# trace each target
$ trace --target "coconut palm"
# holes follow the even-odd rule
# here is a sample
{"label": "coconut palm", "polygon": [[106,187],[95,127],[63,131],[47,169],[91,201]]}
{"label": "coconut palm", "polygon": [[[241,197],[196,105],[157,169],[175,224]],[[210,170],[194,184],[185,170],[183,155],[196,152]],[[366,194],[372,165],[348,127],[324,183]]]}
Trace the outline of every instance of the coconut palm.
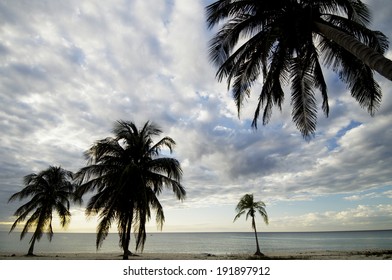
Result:
{"label": "coconut palm", "polygon": [[263,255],[260,250],[257,233],[255,218],[256,213],[258,212],[262,217],[265,223],[268,224],[268,216],[264,206],[266,206],[264,202],[260,201],[255,202],[254,199],[253,194],[245,194],[240,200],[236,207],[236,210],[237,214],[234,219],[234,223],[239,217],[246,213],[246,221],[250,216],[252,219],[252,229],[253,229],[255,233],[256,243],[256,251],[255,255]]}
{"label": "coconut palm", "polygon": [[327,86],[322,70],[320,59],[327,68],[331,68],[348,87],[353,97],[373,116],[381,101],[381,88],[374,79],[372,68],[392,81],[392,62],[382,55],[388,47],[388,40],[385,35],[378,31],[372,31],[367,26],[370,21],[370,12],[367,6],[359,0],[219,0],[206,7],[207,19],[210,28],[220,24],[220,29],[210,42],[210,59],[218,67],[217,80],[227,79],[228,87],[232,89],[239,115],[244,99],[249,96],[252,87],[257,81],[259,77],[263,76],[262,87],[252,124],[255,129],[262,109],[262,118],[264,126],[270,121],[273,105],[281,108],[284,97],[283,87],[291,83],[291,94],[292,116],[294,122],[305,139],[315,135],[317,116],[317,108],[315,90],[320,91],[323,100],[322,109],[327,117],[329,112]]}
{"label": "coconut palm", "polygon": [[10,232],[12,232],[18,224],[22,222],[28,217],[20,236],[22,240],[31,227],[35,227],[35,230],[30,241],[30,246],[28,251],[28,255],[33,255],[35,242],[40,240],[44,232],[46,232],[51,242],[53,234],[52,224],[53,210],[57,213],[62,227],[65,227],[70,221],[71,215],[69,211],[70,203],[74,189],[74,185],[72,182],[72,173],[59,167],[50,166],[49,168],[37,174],[33,173],[24,177],[24,188],[10,197],[8,203],[17,199],[21,200],[28,197],[32,197],[30,201],[18,208],[14,214],[17,218],[11,228]]}
{"label": "coconut palm", "polygon": [[152,137],[161,135],[161,130],[154,124],[147,122],[139,129],[133,122],[119,121],[115,125],[113,130],[114,136],[96,142],[85,154],[89,164],[76,174],[78,185],[75,193],[80,202],[83,195],[91,191],[95,192],[88,202],[86,209],[86,215],[99,215],[100,220],[97,229],[96,245],[98,250],[108,233],[112,223],[116,223],[120,239],[119,243],[124,253],[122,258],[127,259],[130,253],[129,246],[132,226],[137,233],[136,238],[136,250],[143,249],[146,237],[145,223],[151,218],[151,209],[155,211],[158,225],[162,228],[164,220],[163,206],[159,203],[158,197],[164,187],[170,187],[178,199],[184,199],[186,192],[180,182],[182,175],[180,164],[176,159],[162,156],[160,153],[162,148],[168,148],[171,153],[175,143],[171,137],[164,137],[154,144]]}

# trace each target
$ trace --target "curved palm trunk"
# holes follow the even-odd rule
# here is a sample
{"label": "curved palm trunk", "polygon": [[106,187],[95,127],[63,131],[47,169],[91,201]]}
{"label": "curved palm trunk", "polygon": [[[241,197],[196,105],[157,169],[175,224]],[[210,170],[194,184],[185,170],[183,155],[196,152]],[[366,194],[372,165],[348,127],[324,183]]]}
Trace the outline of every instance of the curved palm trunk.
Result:
{"label": "curved palm trunk", "polygon": [[316,27],[317,27],[319,32],[327,38],[335,42],[365,63],[368,66],[383,76],[392,81],[392,61],[388,59],[381,54],[375,51],[371,48],[360,42],[353,37],[347,34],[328,25],[319,22],[315,22]]}
{"label": "curved palm trunk", "polygon": [[260,250],[258,239],[256,226],[255,221],[253,216],[252,219],[252,226],[253,228],[255,233],[256,245],[257,251],[256,249],[255,255],[261,256],[263,255]]}
{"label": "curved palm trunk", "polygon": [[[31,244],[29,248],[28,254],[26,255],[31,256],[35,255],[33,254],[34,246],[38,236],[42,233],[42,229],[44,225],[45,221],[44,215],[40,215],[36,228],[36,229],[32,237],[30,242]],[[50,227],[51,229],[51,226]]]}
{"label": "curved palm trunk", "polygon": [[28,254],[28,256],[32,256],[34,255],[33,252],[36,239],[36,234],[34,233],[32,238],[30,242],[31,244],[29,248],[27,256]]}

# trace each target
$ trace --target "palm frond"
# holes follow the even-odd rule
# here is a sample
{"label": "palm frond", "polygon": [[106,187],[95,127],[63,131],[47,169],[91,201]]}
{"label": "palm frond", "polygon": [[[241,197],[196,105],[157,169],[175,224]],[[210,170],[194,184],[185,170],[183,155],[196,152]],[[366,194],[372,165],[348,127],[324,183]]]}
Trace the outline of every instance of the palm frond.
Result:
{"label": "palm frond", "polygon": [[102,245],[103,242],[107,236],[109,232],[109,230],[111,226],[112,221],[116,218],[116,213],[115,208],[111,207],[111,208],[104,208],[100,215],[100,221],[97,227],[96,248],[99,249]]}
{"label": "palm frond", "polygon": [[[206,7],[208,28],[220,27],[209,43],[209,59],[217,67],[216,78],[220,82],[227,77],[228,90],[231,90],[239,115],[245,99],[250,95],[255,84],[261,75],[263,76],[263,85],[254,114],[252,127],[257,128],[258,117],[262,114],[264,125],[268,123],[275,105],[281,108],[284,97],[281,83],[291,82],[292,110],[293,121],[304,137],[308,139],[315,134],[317,110],[314,93],[315,89],[320,90],[323,101],[322,106],[325,116],[329,114],[327,87],[318,59],[318,50],[325,55],[324,63],[338,73],[343,81],[348,84],[354,98],[373,115],[381,99],[378,85],[374,80],[370,70],[361,65],[359,73],[355,77],[350,69],[360,65],[354,61],[351,66],[346,65],[345,52],[342,48],[350,49],[347,36],[341,41],[338,36],[350,34],[358,44],[351,48],[351,52],[359,56],[359,49],[363,48],[366,52],[363,61],[390,80],[391,61],[382,56],[389,46],[388,38],[382,33],[368,29],[371,17],[370,10],[361,0],[328,0],[282,1],[232,0],[219,0]],[[323,38],[328,32],[326,26],[332,27],[335,37]],[[369,86],[364,83],[356,83],[357,77],[361,77]],[[299,59],[308,64],[299,66]],[[318,41],[322,42],[318,48],[314,45]],[[334,41],[339,42],[340,46],[333,46]],[[319,27],[324,23],[324,31]],[[315,35],[321,36],[317,40]]]}
{"label": "palm frond", "polygon": [[235,217],[233,222],[234,222],[244,214],[246,213],[246,221],[250,216],[252,219],[252,228],[255,229],[255,225],[254,222],[256,211],[262,216],[266,224],[268,224],[268,218],[267,213],[264,207],[266,206],[264,202],[260,201],[254,201],[254,199],[253,194],[245,194],[240,200],[237,205],[235,209],[237,213]]}
{"label": "palm frond", "polygon": [[154,156],[158,156],[160,153],[162,147],[167,147],[170,151],[171,154],[173,150],[173,149],[176,144],[176,143],[172,138],[168,137],[163,137],[163,138],[149,148],[148,153]]}
{"label": "palm frond", "polygon": [[314,93],[312,89],[313,84],[313,80],[311,74],[308,69],[304,68],[303,62],[301,59],[297,59],[292,65],[292,70],[291,68],[292,76],[292,104],[293,108],[292,112],[293,120],[297,127],[305,138],[309,139],[315,133],[317,120],[317,107],[315,98]]}
{"label": "palm frond", "polygon": [[255,111],[254,117],[252,123],[252,127],[257,128],[257,123],[259,116],[260,110],[264,105],[263,119],[262,117],[263,125],[265,125],[269,122],[272,112],[273,105],[277,105],[280,109],[284,99],[284,93],[281,82],[287,82],[287,75],[289,68],[289,64],[290,58],[286,52],[284,42],[281,42],[275,46],[275,54],[267,72],[260,96],[259,97],[259,101]]}
{"label": "palm frond", "polygon": [[39,235],[37,237],[38,241],[41,234],[42,236],[42,227],[39,222],[39,219],[42,213],[43,212],[41,208],[37,208],[36,210],[30,217],[26,222],[21,233],[20,238],[22,240],[32,226],[36,225],[35,235]]}
{"label": "palm frond", "polygon": [[380,105],[382,96],[381,89],[377,82],[374,79],[372,70],[361,61],[344,49],[335,43],[328,40],[321,40],[320,45],[325,54],[324,60],[324,64],[339,74],[339,78],[346,83],[351,92],[352,96],[358,101],[361,107],[366,108],[370,115],[374,115]]}
{"label": "palm frond", "polygon": [[255,14],[255,6],[252,1],[224,0],[220,0],[206,7],[206,10],[208,27],[211,28],[225,18],[240,14]]}
{"label": "palm frond", "polygon": [[242,216],[245,212],[245,210],[242,210],[238,212],[233,221],[234,222],[235,221]]}

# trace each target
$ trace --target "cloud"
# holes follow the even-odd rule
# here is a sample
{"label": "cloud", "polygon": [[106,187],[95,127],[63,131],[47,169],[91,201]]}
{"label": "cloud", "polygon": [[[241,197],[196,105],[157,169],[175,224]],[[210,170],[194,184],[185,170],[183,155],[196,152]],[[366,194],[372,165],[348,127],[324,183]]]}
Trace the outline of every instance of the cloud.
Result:
{"label": "cloud", "polygon": [[370,198],[375,198],[380,197],[380,194],[374,193],[367,193],[369,194],[359,195],[353,195],[348,197],[344,197],[345,200],[353,201],[357,201]]}
{"label": "cloud", "polygon": [[347,210],[339,211],[313,212],[297,216],[287,216],[276,219],[270,219],[270,226],[275,230],[284,230],[285,228],[289,228],[294,231],[297,230],[306,230],[310,231],[315,230],[347,230],[372,229],[375,227],[381,229],[388,229],[391,227],[389,222],[392,216],[392,205],[381,204],[379,205],[358,205],[354,208],[348,208]]}
{"label": "cloud", "polygon": [[[331,113],[327,119],[319,112],[316,138],[308,142],[304,141],[292,121],[289,97],[285,101],[281,112],[274,110],[270,123],[253,131],[250,125],[257,100],[258,86],[246,102],[239,118],[234,103],[225,83],[218,83],[215,78],[215,68],[207,61],[208,41],[213,33],[206,29],[204,7],[212,1],[154,1],[139,0],[96,3],[89,1],[74,1],[58,2],[32,1],[25,3],[14,1],[0,4],[2,39],[0,46],[0,179],[0,220],[9,220],[16,206],[7,204],[8,197],[20,189],[23,176],[46,168],[50,165],[59,165],[74,172],[85,164],[83,153],[97,140],[110,136],[113,123],[119,119],[133,121],[139,125],[150,119],[162,127],[163,135],[172,137],[177,143],[173,156],[179,159],[184,169],[184,183],[188,193],[188,199],[180,205],[169,193],[162,197],[167,207],[182,207],[195,208],[210,205],[234,205],[245,192],[262,193],[267,201],[309,200],[331,194],[345,194],[347,201],[362,198],[364,192],[375,192],[378,188],[391,186],[390,168],[392,159],[390,145],[391,133],[392,92],[389,81],[376,76],[383,90],[382,104],[374,119],[360,107],[334,73],[328,70],[324,72],[329,89]],[[374,7],[374,14],[382,13],[374,19],[377,26],[391,26],[386,2],[378,0],[369,4]],[[391,38],[390,29],[382,29]],[[304,220],[312,221],[310,216]]]}
{"label": "cloud", "polygon": [[392,189],[391,191],[387,191],[376,193],[374,192],[362,194],[364,193],[362,193],[346,197],[343,198],[346,200],[353,201],[357,201],[366,199],[383,198],[392,198]]}
{"label": "cloud", "polygon": [[392,198],[392,190],[390,191],[388,191],[384,192],[384,196],[389,197],[387,198]]}

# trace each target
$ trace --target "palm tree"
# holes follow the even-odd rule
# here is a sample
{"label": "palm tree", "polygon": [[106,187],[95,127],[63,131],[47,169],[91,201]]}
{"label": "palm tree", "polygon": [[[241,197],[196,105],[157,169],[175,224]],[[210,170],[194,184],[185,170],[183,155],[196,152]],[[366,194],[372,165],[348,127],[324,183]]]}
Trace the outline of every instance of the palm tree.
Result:
{"label": "palm tree", "polygon": [[108,233],[112,223],[116,222],[120,239],[119,243],[124,253],[122,258],[127,259],[130,252],[129,247],[132,226],[137,233],[136,238],[136,250],[143,249],[146,237],[145,223],[151,218],[151,209],[155,210],[157,222],[161,229],[164,221],[163,208],[157,197],[162,191],[163,187],[170,187],[178,199],[184,199],[186,192],[180,181],[182,177],[182,170],[179,163],[176,159],[162,156],[160,154],[162,148],[167,147],[171,153],[176,141],[167,136],[154,143],[152,137],[160,135],[162,131],[154,124],[147,122],[139,130],[133,122],[119,121],[115,124],[113,131],[114,136],[96,142],[85,154],[89,164],[76,174],[78,185],[75,195],[80,200],[85,193],[92,191],[96,192],[90,199],[86,208],[86,215],[99,215],[100,221],[97,228],[97,236],[96,245],[98,250]]}
{"label": "palm tree", "polygon": [[263,84],[254,115],[252,126],[256,129],[260,112],[263,108],[262,120],[264,125],[270,121],[273,105],[281,108],[284,97],[283,87],[291,82],[291,100],[293,121],[304,137],[308,139],[315,134],[317,118],[317,105],[314,91],[319,90],[323,99],[322,108],[327,117],[329,113],[327,87],[320,62],[320,53],[324,65],[338,73],[339,77],[349,88],[353,97],[373,116],[381,101],[381,88],[374,79],[372,68],[392,81],[392,62],[382,55],[388,47],[388,40],[384,34],[367,28],[370,21],[370,12],[366,5],[358,0],[220,0],[206,7],[209,29],[225,21],[210,42],[210,59],[218,68],[216,76],[219,81],[227,77],[228,88],[232,88],[233,95],[239,114],[244,99],[249,96],[252,87],[259,77],[263,76]]}
{"label": "palm tree", "polygon": [[265,209],[265,203],[261,201],[255,202],[253,196],[253,194],[245,194],[240,200],[236,207],[236,210],[237,214],[234,219],[234,222],[246,212],[246,218],[247,220],[249,216],[250,217],[252,218],[252,228],[255,232],[256,244],[257,249],[255,255],[259,255],[259,256],[263,255],[260,250],[258,239],[256,226],[255,219],[255,214],[258,212],[263,218],[265,223],[268,224],[268,217],[267,213]]}
{"label": "palm tree", "polygon": [[51,242],[53,234],[52,223],[53,211],[56,211],[60,219],[61,226],[64,227],[70,222],[71,215],[69,211],[70,201],[74,190],[74,186],[72,182],[72,173],[59,167],[50,166],[49,168],[37,174],[30,174],[24,177],[24,188],[10,197],[8,203],[17,199],[21,200],[27,197],[32,197],[31,200],[17,209],[14,215],[18,217],[12,226],[10,232],[13,231],[17,224],[21,223],[28,217],[30,213],[34,211],[25,224],[20,236],[22,240],[31,227],[36,227],[30,242],[30,246],[27,255],[33,255],[35,242],[40,240],[44,232],[46,232]]}

